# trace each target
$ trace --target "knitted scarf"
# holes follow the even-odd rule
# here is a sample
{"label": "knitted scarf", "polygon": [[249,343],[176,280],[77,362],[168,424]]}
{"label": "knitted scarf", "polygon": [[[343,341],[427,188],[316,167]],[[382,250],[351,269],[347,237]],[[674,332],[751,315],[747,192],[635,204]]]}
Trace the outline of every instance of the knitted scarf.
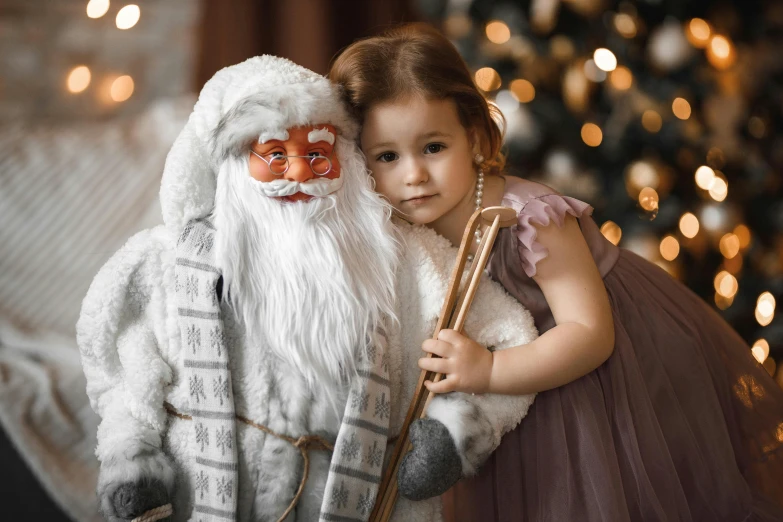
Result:
{"label": "knitted scarf", "polygon": [[[220,272],[216,265],[213,251],[215,228],[208,220],[189,221],[180,237],[177,247],[175,277],[179,324],[183,349],[187,350],[184,360],[184,373],[189,389],[190,413],[193,423],[191,444],[195,444],[197,456],[195,461],[193,519],[201,521],[222,520],[235,520],[238,485],[238,465],[234,405],[228,351],[226,347],[217,288]],[[377,328],[366,352],[358,362],[359,371],[352,383],[342,422],[339,429],[324,492],[319,522],[361,522],[369,520],[381,478],[390,420],[390,398],[388,355],[386,351],[386,335],[382,328]]]}

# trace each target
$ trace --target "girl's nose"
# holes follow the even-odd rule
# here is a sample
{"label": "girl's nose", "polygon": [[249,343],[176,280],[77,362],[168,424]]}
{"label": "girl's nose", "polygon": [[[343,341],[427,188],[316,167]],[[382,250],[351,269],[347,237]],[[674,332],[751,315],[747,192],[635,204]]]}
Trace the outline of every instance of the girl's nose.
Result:
{"label": "girl's nose", "polygon": [[429,174],[426,166],[421,163],[415,161],[410,164],[405,177],[405,183],[408,185],[418,185],[427,182],[429,178]]}

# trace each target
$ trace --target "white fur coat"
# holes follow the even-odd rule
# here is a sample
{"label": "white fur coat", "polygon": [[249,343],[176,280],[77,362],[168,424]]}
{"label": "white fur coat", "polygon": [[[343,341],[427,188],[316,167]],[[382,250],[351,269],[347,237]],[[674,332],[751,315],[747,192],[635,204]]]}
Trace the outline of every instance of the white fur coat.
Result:
{"label": "white fur coat", "polygon": [[[174,460],[174,471],[164,480],[175,481],[174,520],[188,520],[194,497],[194,479],[189,468],[195,454],[189,422],[166,414],[164,400],[180,411],[187,411],[189,390],[182,379],[184,354],[178,329],[173,276],[175,240],[163,226],[135,235],[101,270],[86,296],[77,330],[91,404],[102,420],[99,428],[97,454],[102,463],[122,461],[139,452],[160,448]],[[416,361],[422,354],[420,344],[432,335],[444,298],[457,249],[427,228],[400,225],[405,254],[397,276],[398,324],[389,331],[390,372],[392,397],[391,436],[398,435],[420,373]],[[286,367],[268,354],[245,345],[241,329],[224,306],[225,321],[237,413],[292,437],[316,433],[334,441],[344,404],[335,408],[326,402],[320,390],[308,390],[295,368]],[[285,442],[238,423],[239,477],[238,520],[276,520],[292,500],[301,478],[302,460],[297,450]],[[473,473],[499,442],[502,434],[517,425],[531,404],[533,396],[476,396],[456,393],[435,397],[427,414],[445,424],[458,446],[465,476]],[[537,335],[531,315],[498,285],[484,277],[466,324],[464,332],[481,344],[499,349],[531,342]],[[311,454],[311,471],[304,495],[289,521],[309,522],[317,518],[331,455],[314,450]],[[439,498],[416,502],[399,499],[393,520],[402,522],[437,521],[441,519]],[[156,473],[154,460],[145,471],[120,466],[112,468],[121,477],[102,476],[100,481],[132,479],[140,473]]]}

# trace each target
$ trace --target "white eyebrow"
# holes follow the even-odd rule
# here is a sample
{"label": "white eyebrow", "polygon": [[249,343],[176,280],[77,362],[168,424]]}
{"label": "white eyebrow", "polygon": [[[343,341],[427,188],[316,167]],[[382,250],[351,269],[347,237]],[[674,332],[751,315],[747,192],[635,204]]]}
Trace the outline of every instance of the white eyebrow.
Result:
{"label": "white eyebrow", "polygon": [[335,140],[335,136],[327,127],[322,129],[317,129],[313,130],[308,133],[308,139],[309,143],[316,143],[320,141],[324,141],[332,145],[334,144]]}
{"label": "white eyebrow", "polygon": [[289,133],[285,130],[281,131],[275,130],[270,131],[265,131],[260,134],[258,138],[258,143],[261,144],[274,140],[285,141],[289,139]]}

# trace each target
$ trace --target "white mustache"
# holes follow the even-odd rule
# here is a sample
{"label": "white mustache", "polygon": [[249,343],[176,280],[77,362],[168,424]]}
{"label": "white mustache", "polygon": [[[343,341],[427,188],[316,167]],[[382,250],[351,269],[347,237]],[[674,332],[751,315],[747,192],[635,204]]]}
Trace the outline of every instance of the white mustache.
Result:
{"label": "white mustache", "polygon": [[278,179],[268,182],[263,182],[249,178],[255,188],[259,189],[266,197],[284,197],[300,192],[311,196],[320,197],[328,195],[338,190],[343,185],[343,179],[341,175],[340,177],[332,179],[324,178],[310,180],[302,183],[284,179]]}

